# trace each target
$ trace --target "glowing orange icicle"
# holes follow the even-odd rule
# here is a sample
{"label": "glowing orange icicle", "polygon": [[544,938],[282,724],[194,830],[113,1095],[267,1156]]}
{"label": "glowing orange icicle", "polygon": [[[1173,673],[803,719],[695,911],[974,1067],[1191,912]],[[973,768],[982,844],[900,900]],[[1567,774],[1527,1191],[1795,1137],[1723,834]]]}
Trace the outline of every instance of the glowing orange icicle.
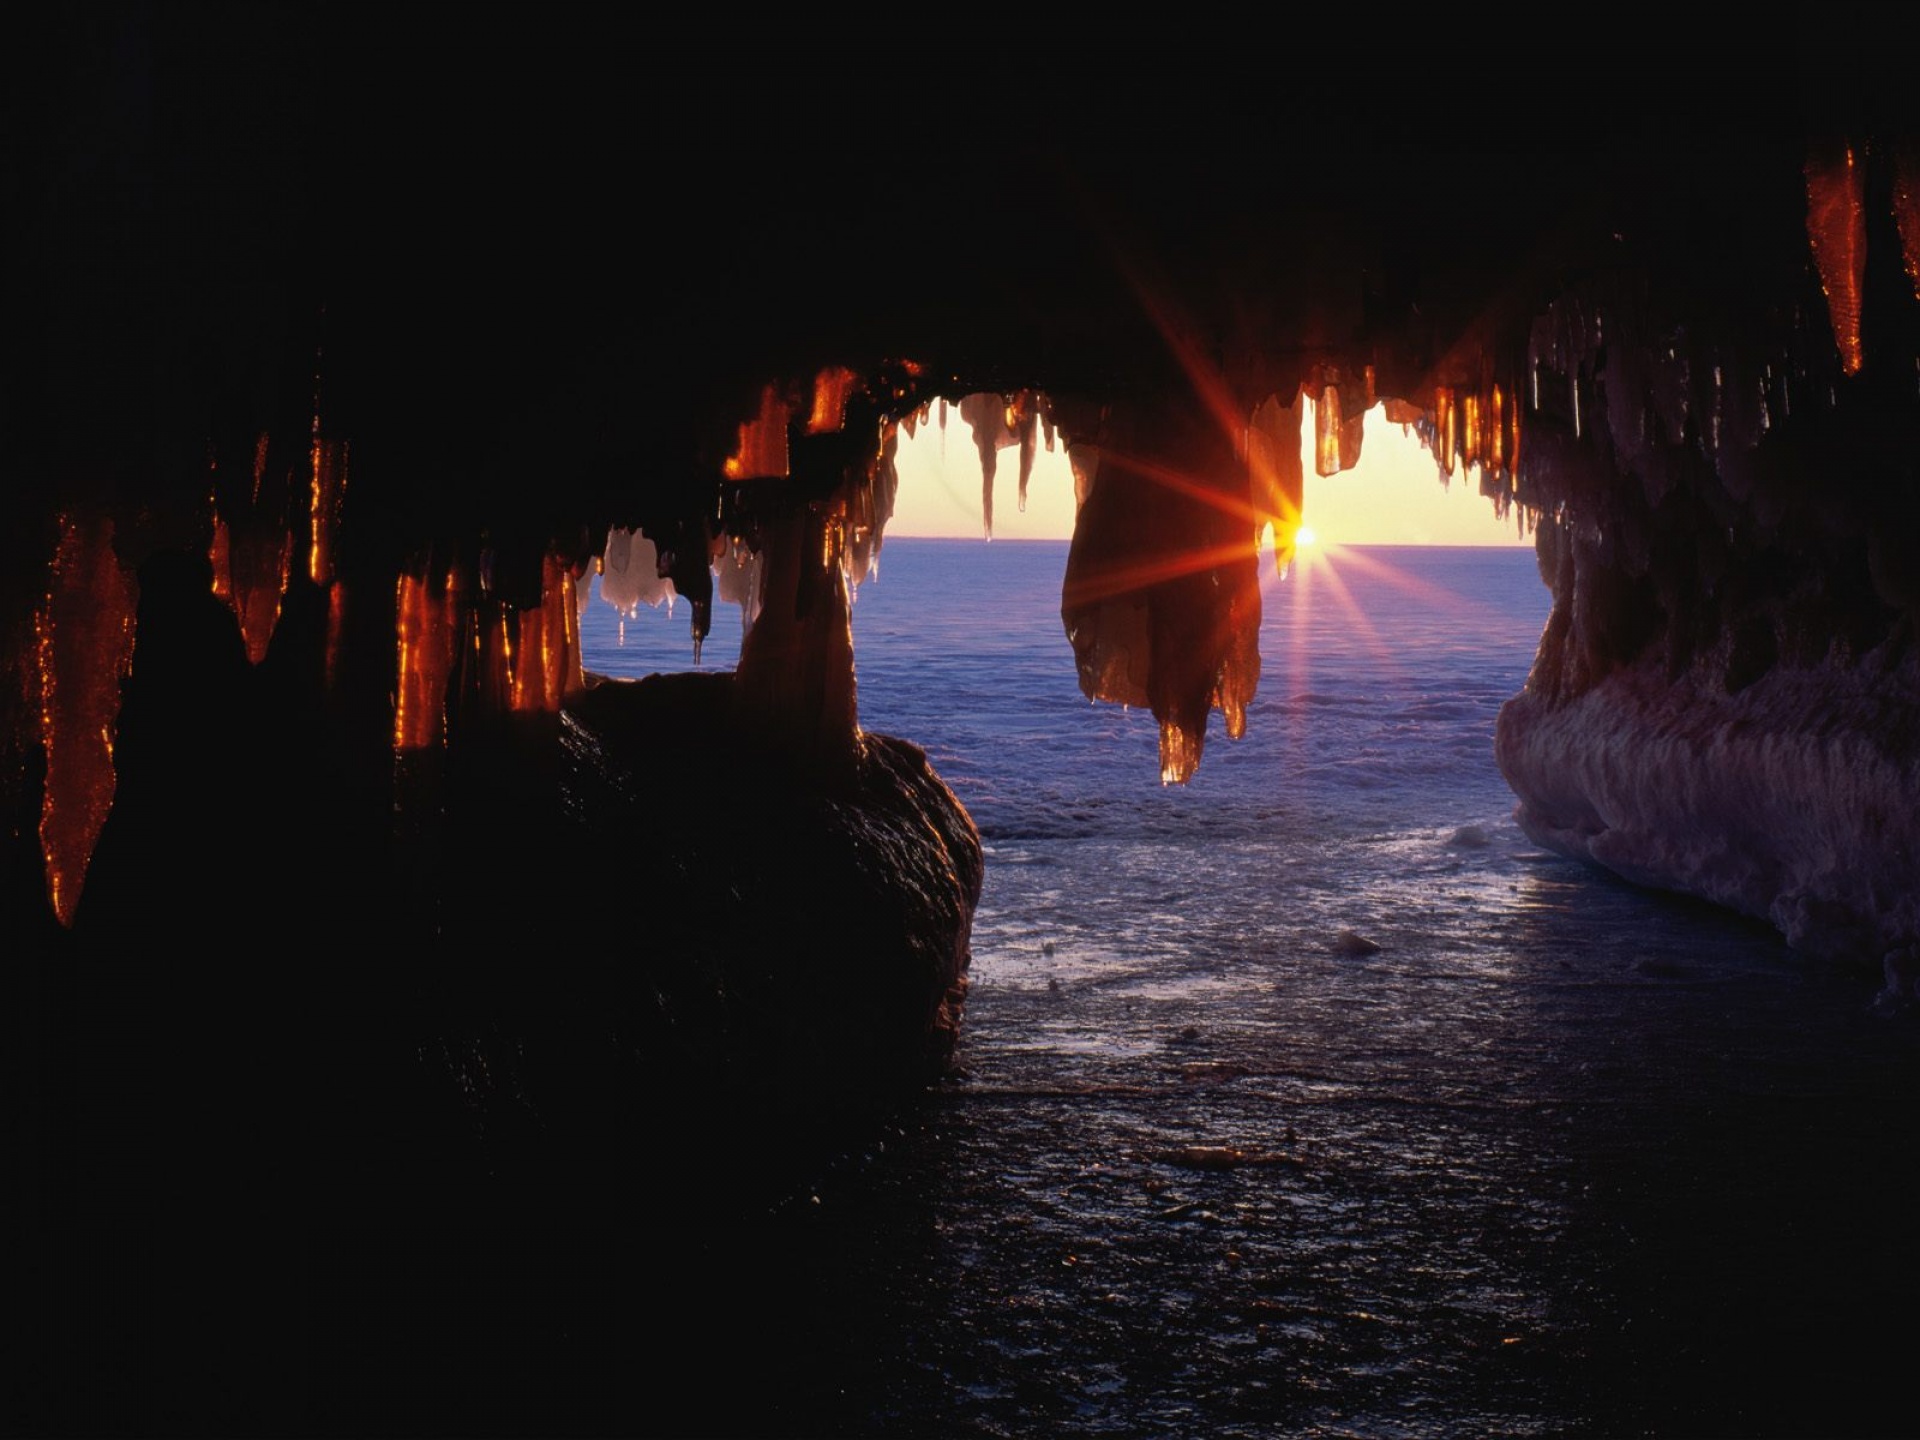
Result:
{"label": "glowing orange icicle", "polygon": [[1338,473],[1341,468],[1340,434],[1342,417],[1339,386],[1327,385],[1321,389],[1315,408],[1316,428],[1316,472],[1324,478]]}
{"label": "glowing orange icicle", "polygon": [[744,480],[762,478],[785,478],[789,473],[788,434],[789,411],[786,403],[774,386],[768,385],[762,391],[759,410],[755,418],[739,425],[737,449],[723,463],[723,473],[728,480]]}
{"label": "glowing orange icicle", "polygon": [[394,723],[395,750],[414,750],[443,745],[445,739],[446,701],[458,630],[458,598],[450,586],[433,595],[425,579],[404,574],[399,578],[396,600],[397,662]]}
{"label": "glowing orange icicle", "polygon": [[1225,730],[1229,740],[1239,740],[1245,736],[1247,711],[1255,696],[1261,673],[1261,660],[1258,645],[1260,625],[1260,593],[1256,585],[1230,591],[1226,629],[1229,639],[1224,651],[1220,675],[1214,694],[1214,704],[1222,712]]}
{"label": "glowing orange icicle", "polygon": [[1290,406],[1281,406],[1278,396],[1269,396],[1254,413],[1247,434],[1247,459],[1250,497],[1253,508],[1256,547],[1262,531],[1270,525],[1273,533],[1273,561],[1276,574],[1283,577],[1288,573],[1295,554],[1304,498],[1304,468],[1301,461],[1302,401],[1297,391]]}
{"label": "glowing orange icicle", "polygon": [[61,539],[50,569],[49,589],[42,609],[34,616],[40,728],[46,767],[39,834],[46,867],[50,903],[61,925],[72,926],[95,844],[113,802],[116,785],[113,750],[123,677],[130,668],[134,636],[135,588],[113,551],[113,522],[104,519],[88,528],[63,518]]}
{"label": "glowing orange icicle", "polygon": [[1507,410],[1508,424],[1505,464],[1517,492],[1520,472],[1522,429],[1521,405],[1516,401]]}
{"label": "glowing orange icicle", "polygon": [[287,582],[291,537],[284,534],[268,539],[242,536],[237,541],[226,521],[216,515],[209,555],[214,577],[213,592],[234,610],[249,660],[257,665],[265,658],[281,609]]}
{"label": "glowing orange icicle", "polygon": [[1488,423],[1488,435],[1489,451],[1487,461],[1490,468],[1502,472],[1506,470],[1505,398],[1501,387],[1497,383],[1492,387]]}
{"label": "glowing orange icicle", "polygon": [[518,647],[508,652],[512,709],[523,712],[558,712],[566,696],[584,685],[577,626],[578,611],[572,574],[553,556],[546,557],[541,606],[518,613]]}
{"label": "glowing orange icicle", "polygon": [[1845,373],[1857,375],[1865,363],[1860,335],[1866,252],[1863,177],[1851,145],[1838,158],[1810,157],[1805,170],[1808,197],[1807,228],[1810,245],[1828,304],[1830,322]]}
{"label": "glowing orange icicle", "polygon": [[512,710],[514,697],[513,664],[515,649],[512,623],[507,613],[498,610],[490,620],[478,614],[471,617],[474,666],[478,688],[468,688],[462,700],[471,704],[482,714],[497,714]]}
{"label": "glowing orange icicle", "polygon": [[316,584],[327,585],[333,580],[333,554],[340,522],[347,480],[348,444],[343,441],[324,441],[318,436],[317,422],[312,445],[309,517],[310,531],[308,575]]}
{"label": "glowing orange icicle", "polygon": [[843,366],[823,368],[815,377],[812,406],[806,428],[808,435],[838,432],[844,427],[846,408],[858,378],[854,371]]}
{"label": "glowing orange icicle", "polygon": [[[297,543],[289,522],[294,475],[288,467],[275,463],[270,433],[263,431],[256,438],[251,459],[250,484],[244,487],[222,482],[217,465],[210,505],[214,530],[209,550],[214,593],[234,610],[249,660],[257,665],[264,659],[279,618]],[[316,455],[311,441],[306,451],[310,465]]]}
{"label": "glowing orange icicle", "polygon": [[345,587],[340,584],[332,584],[329,589],[327,626],[325,648],[324,671],[328,684],[332,685],[339,672],[343,639],[346,622],[346,610]]}
{"label": "glowing orange icicle", "polygon": [[1905,268],[1916,297],[1920,299],[1920,154],[1911,148],[1903,148],[1896,153],[1893,198],[1894,214],[1901,241]]}

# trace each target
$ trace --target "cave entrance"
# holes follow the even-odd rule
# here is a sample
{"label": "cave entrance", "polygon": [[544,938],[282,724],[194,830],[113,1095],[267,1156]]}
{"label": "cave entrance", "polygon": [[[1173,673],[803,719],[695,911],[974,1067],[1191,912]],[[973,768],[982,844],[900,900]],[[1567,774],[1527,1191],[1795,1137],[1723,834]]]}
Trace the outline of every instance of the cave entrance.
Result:
{"label": "cave entrance", "polygon": [[[994,540],[984,539],[981,462],[970,428],[954,414],[901,438],[898,495],[875,572],[860,579],[852,608],[860,725],[919,744],[980,825],[989,863],[974,932],[976,978],[1016,989],[1098,983],[1122,993],[1166,983],[1182,1005],[1194,997],[1167,977],[1236,964],[1248,955],[1374,945],[1410,956],[1482,946],[1489,915],[1516,924],[1515,895],[1542,895],[1542,858],[1512,823],[1513,797],[1494,764],[1491,735],[1499,706],[1523,687],[1551,603],[1518,519],[1498,514],[1469,469],[1443,482],[1419,434],[1370,412],[1358,468],[1307,480],[1305,518],[1318,533],[1282,580],[1266,539],[1260,553],[1262,675],[1240,741],[1226,741],[1216,712],[1204,761],[1186,785],[1153,784],[1160,727],[1147,709],[1087,701],[1061,623],[1061,589],[1071,541],[1073,478],[1063,445],[1038,448],[1020,507],[1017,462],[997,467]],[[623,614],[602,595],[607,572],[590,577],[581,629],[584,667],[595,676],[632,677],[693,667],[687,606],[657,584]],[[719,593],[699,666],[727,670],[739,655],[743,611]],[[1123,1013],[1102,1014],[1101,1045],[1155,1044]],[[629,554],[614,597],[634,595],[633,568],[645,554]]]}
{"label": "cave entrance", "polygon": [[[860,601],[888,568],[887,555],[929,539],[958,544],[1039,542],[1059,550],[1053,593],[1037,610],[1036,643],[1072,679],[1072,660],[1059,626],[1059,583],[1076,516],[1075,480],[1064,437],[1044,433],[1022,481],[1017,432],[1002,420],[998,398],[981,395],[962,402],[936,402],[911,430],[902,429],[895,455],[899,489],[873,571],[853,577],[856,658],[866,661],[860,642],[876,607]],[[1306,589],[1323,570],[1322,588],[1343,595],[1342,570],[1390,567],[1397,549],[1452,546],[1463,550],[1531,548],[1523,511],[1509,513],[1482,494],[1477,471],[1444,477],[1415,427],[1390,421],[1381,403],[1366,413],[1359,464],[1330,478],[1314,474],[1314,402],[1303,400],[1302,465],[1307,478],[1297,564],[1290,573]],[[739,657],[748,606],[719,561],[710,633],[696,655],[690,639],[690,606],[655,569],[656,547],[643,533],[614,531],[596,570],[583,581],[580,604],[583,661],[588,672],[617,679],[692,669],[731,669]],[[1268,610],[1279,604],[1270,530],[1260,538],[1259,563]],[[970,561],[983,572],[980,603],[1005,613],[1009,597],[992,593],[982,555]],[[1367,616],[1349,611],[1350,622],[1366,628]],[[985,460],[996,456],[990,482]]]}

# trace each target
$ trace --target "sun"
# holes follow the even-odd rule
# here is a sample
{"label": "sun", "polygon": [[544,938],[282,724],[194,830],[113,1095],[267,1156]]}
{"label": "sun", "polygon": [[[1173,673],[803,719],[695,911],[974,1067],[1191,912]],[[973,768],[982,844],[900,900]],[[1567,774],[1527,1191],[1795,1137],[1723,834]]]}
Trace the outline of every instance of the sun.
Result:
{"label": "sun", "polygon": [[1315,531],[1311,526],[1302,525],[1297,530],[1294,538],[1296,547],[1303,548],[1311,546],[1316,542],[1317,536]]}

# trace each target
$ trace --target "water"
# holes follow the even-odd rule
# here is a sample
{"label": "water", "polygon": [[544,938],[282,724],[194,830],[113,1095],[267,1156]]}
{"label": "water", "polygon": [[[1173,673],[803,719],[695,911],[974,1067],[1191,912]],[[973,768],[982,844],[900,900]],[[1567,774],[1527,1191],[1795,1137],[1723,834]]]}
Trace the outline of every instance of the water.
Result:
{"label": "water", "polygon": [[[893,539],[853,608],[862,724],[918,741],[979,823],[988,857],[959,1073],[865,1155],[850,1157],[757,1234],[734,1237],[765,1281],[728,1324],[766,1383],[693,1409],[712,1433],[1001,1436],[1552,1435],[1902,1433],[1906,1312],[1919,1268],[1907,1201],[1917,1158],[1911,1110],[1920,1058],[1914,1015],[1876,1008],[1877,977],[1807,963],[1765,928],[1709,907],[1628,887],[1526,841],[1490,752],[1496,710],[1523,683],[1549,604],[1528,550],[1361,549],[1322,559],[1266,590],[1260,694],[1238,743],[1214,725],[1193,783],[1162,787],[1152,717],[1083,700],[1058,615],[1064,544]],[[589,668],[616,675],[688,667],[685,615],[642,614],[616,644],[613,611],[595,602],[584,630]],[[709,665],[738,654],[738,612],[718,606]]]}

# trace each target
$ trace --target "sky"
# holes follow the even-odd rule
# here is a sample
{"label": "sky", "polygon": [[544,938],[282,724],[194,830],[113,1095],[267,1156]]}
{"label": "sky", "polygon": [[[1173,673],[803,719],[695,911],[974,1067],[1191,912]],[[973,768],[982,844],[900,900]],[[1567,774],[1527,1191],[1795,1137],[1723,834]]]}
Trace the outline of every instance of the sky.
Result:
{"label": "sky", "polygon": [[[1303,522],[1320,541],[1346,545],[1532,545],[1532,536],[1520,534],[1515,516],[1496,518],[1491,501],[1479,495],[1477,476],[1458,473],[1444,485],[1435,461],[1409,429],[1389,422],[1378,405],[1366,415],[1361,464],[1331,477],[1317,476],[1307,448]],[[888,536],[982,536],[981,472],[969,425],[951,408],[944,433],[936,422],[920,426],[910,439],[903,430],[895,460],[900,482]],[[1038,451],[1024,514],[1018,508],[1018,450],[1000,451],[995,484],[994,539],[1070,539],[1074,518],[1073,484],[1063,445]],[[1311,420],[1303,427],[1303,447],[1311,446]]]}

